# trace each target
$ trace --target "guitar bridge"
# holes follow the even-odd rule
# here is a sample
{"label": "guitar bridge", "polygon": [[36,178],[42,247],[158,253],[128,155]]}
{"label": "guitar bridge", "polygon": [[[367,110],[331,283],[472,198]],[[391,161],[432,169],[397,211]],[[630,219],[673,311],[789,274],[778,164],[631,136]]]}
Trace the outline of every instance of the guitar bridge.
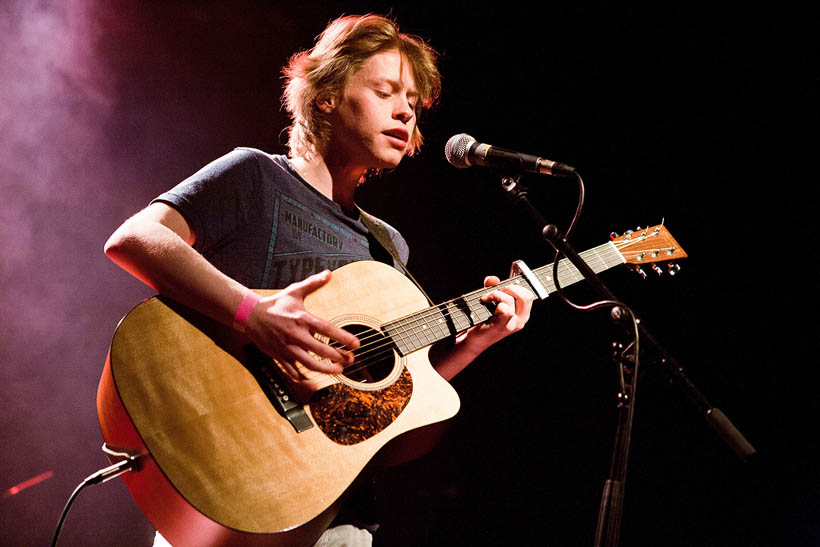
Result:
{"label": "guitar bridge", "polygon": [[304,409],[288,388],[285,382],[281,380],[270,358],[254,346],[246,346],[247,357],[245,366],[253,376],[278,413],[290,423],[298,433],[314,427],[314,424]]}

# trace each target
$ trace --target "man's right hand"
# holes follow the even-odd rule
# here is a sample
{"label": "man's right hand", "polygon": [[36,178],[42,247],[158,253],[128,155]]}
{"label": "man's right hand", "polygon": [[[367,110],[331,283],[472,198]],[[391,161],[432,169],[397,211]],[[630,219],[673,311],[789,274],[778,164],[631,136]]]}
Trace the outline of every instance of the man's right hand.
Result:
{"label": "man's right hand", "polygon": [[[359,347],[359,341],[354,335],[334,324],[310,314],[304,307],[304,298],[328,283],[331,278],[331,271],[325,271],[311,276],[259,301],[251,313],[245,332],[259,349],[276,360],[295,381],[304,381],[306,376],[294,365],[296,361],[308,369],[324,373],[337,374],[343,372],[344,366],[353,363],[353,351]],[[331,341],[324,344],[316,335],[327,337]]]}

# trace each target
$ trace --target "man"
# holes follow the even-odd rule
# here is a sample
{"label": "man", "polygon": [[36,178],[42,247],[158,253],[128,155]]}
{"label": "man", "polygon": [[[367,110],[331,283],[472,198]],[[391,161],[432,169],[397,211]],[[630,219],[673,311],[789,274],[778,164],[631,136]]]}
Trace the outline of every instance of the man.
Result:
{"label": "man", "polygon": [[[393,261],[365,226],[355,202],[355,188],[372,172],[397,167],[405,155],[412,155],[422,143],[417,116],[434,103],[441,87],[434,51],[418,38],[400,33],[396,24],[383,16],[344,17],[332,22],[319,37],[313,49],[293,56],[285,70],[287,81],[284,102],[294,121],[290,130],[289,157],[269,155],[257,150],[236,149],[161,196],[118,228],[106,243],[105,252],[113,261],[157,291],[222,323],[243,331],[257,347],[280,363],[295,381],[309,383],[294,365],[297,361],[309,370],[340,374],[360,342],[354,335],[306,311],[303,299],[329,282],[332,268],[361,259],[406,262],[409,249],[401,235],[388,225],[384,226],[399,256]],[[443,378],[450,380],[490,345],[523,327],[529,316],[533,295],[521,287],[509,287],[488,293],[481,299],[496,306],[491,319],[462,333],[457,339],[439,344],[432,364]],[[250,288],[284,289],[263,299]],[[485,285],[496,286],[500,279],[488,276]]]}

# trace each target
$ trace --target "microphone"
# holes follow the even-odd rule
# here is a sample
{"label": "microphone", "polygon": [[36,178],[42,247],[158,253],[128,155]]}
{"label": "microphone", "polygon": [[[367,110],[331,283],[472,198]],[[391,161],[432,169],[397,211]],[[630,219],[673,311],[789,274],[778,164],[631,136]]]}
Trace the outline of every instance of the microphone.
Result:
{"label": "microphone", "polygon": [[452,136],[445,145],[445,155],[448,162],[457,168],[466,168],[476,165],[497,168],[503,170],[512,170],[559,176],[568,176],[575,173],[575,169],[571,166],[532,155],[507,150],[483,143],[479,143],[471,136],[464,133]]}

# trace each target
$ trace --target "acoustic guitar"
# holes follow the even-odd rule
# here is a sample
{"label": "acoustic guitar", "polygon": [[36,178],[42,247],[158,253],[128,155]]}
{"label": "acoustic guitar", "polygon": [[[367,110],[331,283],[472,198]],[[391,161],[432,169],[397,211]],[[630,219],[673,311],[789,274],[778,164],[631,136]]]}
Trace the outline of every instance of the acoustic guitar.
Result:
{"label": "acoustic guitar", "polygon": [[[377,262],[359,261],[337,269],[328,285],[305,298],[306,309],[355,333],[361,342],[353,363],[342,374],[324,374],[301,368],[317,388],[307,395],[294,393],[281,376],[279,364],[254,348],[240,334],[160,296],[140,303],[122,319],[114,335],[98,389],[97,406],[103,437],[109,448],[141,453],[139,471],[122,475],[130,493],[149,520],[175,547],[217,545],[311,545],[333,519],[342,495],[385,444],[404,433],[451,418],[459,410],[459,399],[452,387],[435,372],[428,360],[429,346],[489,319],[493,313],[479,298],[492,288],[484,288],[432,307],[414,284],[394,268]],[[598,273],[620,264],[653,264],[687,256],[663,225],[623,235],[579,255]],[[543,298],[556,290],[552,264],[531,271],[523,266],[501,285],[524,285]],[[559,286],[565,287],[583,279],[580,273],[565,259],[558,263]],[[258,290],[264,296],[277,291]]]}

